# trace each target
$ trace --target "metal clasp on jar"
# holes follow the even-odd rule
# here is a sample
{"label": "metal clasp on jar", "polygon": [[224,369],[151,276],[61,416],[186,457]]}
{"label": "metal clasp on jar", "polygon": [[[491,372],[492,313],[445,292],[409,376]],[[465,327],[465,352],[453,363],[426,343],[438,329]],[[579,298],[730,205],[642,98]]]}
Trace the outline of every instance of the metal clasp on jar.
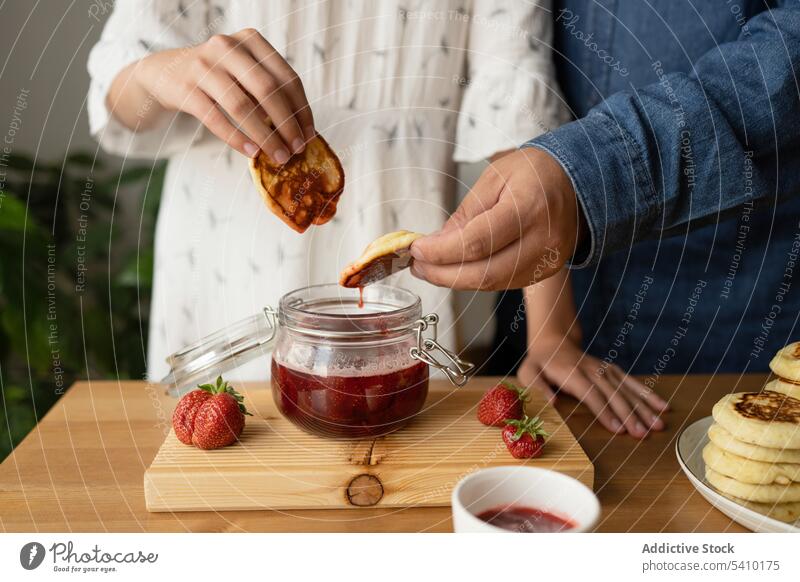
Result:
{"label": "metal clasp on jar", "polygon": [[[415,322],[415,328],[417,340],[417,345],[409,349],[411,357],[426,363],[430,366],[444,372],[452,384],[459,387],[465,385],[475,371],[475,365],[461,359],[455,354],[438,343],[437,336],[438,314],[428,314]],[[438,359],[436,355],[437,351],[443,355],[445,362]],[[430,330],[432,337],[424,337],[423,333]]]}

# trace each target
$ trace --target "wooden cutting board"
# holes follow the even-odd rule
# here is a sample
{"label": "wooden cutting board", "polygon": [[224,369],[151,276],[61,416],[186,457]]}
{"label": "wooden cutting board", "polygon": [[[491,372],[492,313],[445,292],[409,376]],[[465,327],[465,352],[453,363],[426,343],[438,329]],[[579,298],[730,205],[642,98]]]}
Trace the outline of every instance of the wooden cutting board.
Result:
{"label": "wooden cutting board", "polygon": [[424,411],[404,429],[384,437],[361,441],[335,441],[306,434],[281,417],[274,406],[269,389],[262,385],[244,391],[248,408],[255,416],[247,418],[246,427],[239,443],[223,449],[205,451],[181,444],[171,430],[144,477],[144,487],[147,509],[154,512],[180,511],[335,508],[374,506],[386,507],[449,506],[452,488],[464,476],[481,468],[522,463],[556,470],[574,477],[592,488],[594,473],[592,464],[556,411],[536,393],[527,405],[527,412],[541,417],[550,436],[541,458],[524,461],[515,460],[507,451],[498,428],[486,427],[477,421],[474,411],[487,382],[477,378],[466,388],[454,389],[445,381],[433,381]]}

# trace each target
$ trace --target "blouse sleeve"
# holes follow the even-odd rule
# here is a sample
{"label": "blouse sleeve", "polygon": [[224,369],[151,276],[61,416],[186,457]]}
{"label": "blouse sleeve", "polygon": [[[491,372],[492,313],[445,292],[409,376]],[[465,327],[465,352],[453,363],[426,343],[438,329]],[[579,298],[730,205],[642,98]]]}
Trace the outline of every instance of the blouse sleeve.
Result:
{"label": "blouse sleeve", "polygon": [[106,97],[112,82],[123,68],[153,52],[197,44],[215,32],[209,22],[208,3],[192,2],[182,6],[180,2],[165,0],[117,0],[100,38],[90,53],[88,64],[90,83],[87,101],[90,130],[92,135],[107,152],[129,157],[157,158],[167,157],[188,147],[202,135],[202,126],[196,119],[184,113],[164,114],[154,126],[144,131],[134,132],[123,125],[111,115],[106,105]]}
{"label": "blouse sleeve", "polygon": [[454,160],[460,162],[473,162],[488,158],[498,152],[518,147],[523,143],[568,121],[570,116],[557,85],[551,54],[553,25],[550,0],[474,0],[471,17],[467,57],[468,73],[458,120]]}

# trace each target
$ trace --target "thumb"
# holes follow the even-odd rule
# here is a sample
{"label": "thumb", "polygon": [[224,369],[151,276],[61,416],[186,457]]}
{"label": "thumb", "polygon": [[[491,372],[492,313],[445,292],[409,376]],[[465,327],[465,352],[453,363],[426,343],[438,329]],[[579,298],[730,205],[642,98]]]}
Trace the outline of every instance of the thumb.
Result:
{"label": "thumb", "polygon": [[[465,236],[465,228],[478,216],[494,208],[497,204],[505,182],[504,178],[491,166],[485,170],[471,190],[456,210],[447,221],[441,230],[416,240],[411,247],[411,254],[414,259],[423,262],[432,262],[438,264],[448,264],[454,262],[461,262],[464,258]],[[469,233],[470,239],[476,233]]]}
{"label": "thumb", "polygon": [[451,217],[447,221],[443,230],[447,230],[453,227],[462,228],[475,217],[493,207],[497,202],[506,183],[506,179],[495,165],[489,165],[481,174],[477,180]]}

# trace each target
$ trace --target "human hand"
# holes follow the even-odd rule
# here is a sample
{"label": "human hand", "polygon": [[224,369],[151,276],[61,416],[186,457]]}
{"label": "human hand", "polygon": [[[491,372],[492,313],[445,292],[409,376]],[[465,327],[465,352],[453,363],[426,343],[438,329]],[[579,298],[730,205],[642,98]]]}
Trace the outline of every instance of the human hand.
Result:
{"label": "human hand", "polygon": [[558,272],[574,252],[586,229],[571,181],[557,161],[548,154],[535,148],[525,148],[503,156],[485,170],[463,202],[441,230],[414,242],[410,250],[414,260],[411,268],[414,275],[436,285],[460,289],[494,290],[526,287]]}
{"label": "human hand", "polygon": [[643,438],[651,431],[660,431],[666,427],[661,415],[669,409],[669,405],[652,390],[614,364],[608,364],[585,353],[571,338],[557,337],[537,337],[534,348],[530,348],[517,373],[519,384],[539,390],[552,399],[556,397],[553,388],[572,396],[585,404],[605,428],[614,433],[627,433],[636,438]]}
{"label": "human hand", "polygon": [[[254,29],[246,29],[229,36],[219,34],[194,47],[161,51],[148,56],[131,66],[131,80],[164,110],[185,112],[197,118],[217,137],[244,155],[254,158],[261,149],[280,165],[289,160],[290,153],[299,153],[315,134],[313,117],[300,79],[283,57]],[[140,107],[139,116],[152,119],[159,112]]]}

